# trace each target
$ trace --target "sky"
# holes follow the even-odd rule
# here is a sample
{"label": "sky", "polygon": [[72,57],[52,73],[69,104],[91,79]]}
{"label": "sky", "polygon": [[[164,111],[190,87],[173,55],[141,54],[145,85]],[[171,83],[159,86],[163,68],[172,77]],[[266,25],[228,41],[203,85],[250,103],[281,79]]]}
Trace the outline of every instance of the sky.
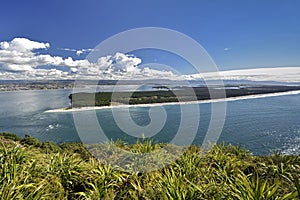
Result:
{"label": "sky", "polygon": [[[133,28],[150,27],[162,27],[178,31],[196,40],[208,53],[221,71],[228,70],[259,68],[267,67],[300,66],[300,1],[294,0],[281,1],[277,0],[247,1],[233,0],[224,1],[220,0],[192,0],[188,1],[164,0],[143,1],[139,0],[120,1],[112,0],[88,0],[84,1],[58,0],[45,1],[35,0],[21,1],[11,0],[1,2],[0,23],[0,78],[6,77],[19,78],[24,77],[16,75],[22,73],[26,77],[35,78],[37,73],[41,77],[69,77],[77,73],[86,74],[92,72],[106,74],[114,78],[135,74],[142,76],[160,75],[161,71],[150,69],[137,69],[140,64],[151,62],[161,63],[172,66],[176,70],[182,73],[192,73],[188,63],[169,54],[150,50],[146,51],[134,52],[135,58],[123,52],[106,58],[95,64],[87,62],[85,58],[91,50],[101,42],[114,35]],[[167,75],[172,75],[172,71],[164,71]],[[120,71],[121,67],[125,68]]]}

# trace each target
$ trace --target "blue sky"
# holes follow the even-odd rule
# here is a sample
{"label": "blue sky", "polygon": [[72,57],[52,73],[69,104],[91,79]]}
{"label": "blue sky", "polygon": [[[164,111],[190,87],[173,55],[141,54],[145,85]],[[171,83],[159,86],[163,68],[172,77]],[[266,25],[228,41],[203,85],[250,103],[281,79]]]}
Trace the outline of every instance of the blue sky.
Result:
{"label": "blue sky", "polygon": [[[93,48],[102,41],[115,34],[129,29],[149,26],[169,28],[184,33],[199,42],[208,52],[221,70],[281,66],[300,66],[300,1],[294,0],[280,1],[276,0],[254,1],[230,0],[226,1],[194,0],[187,1],[165,0],[153,0],[149,1],[135,0],[126,1],[104,0],[69,1],[55,0],[47,1],[35,0],[21,1],[12,0],[1,2],[0,22],[1,26],[0,41],[10,41],[14,38],[23,37],[35,41],[47,42],[52,45],[48,51],[51,55],[68,56],[78,59],[74,52],[67,52],[59,49],[64,48],[78,49],[87,48]],[[166,63],[182,69],[184,62],[161,58]],[[149,56],[141,54],[147,61],[161,61],[155,55]],[[85,57],[84,53],[81,58]]]}

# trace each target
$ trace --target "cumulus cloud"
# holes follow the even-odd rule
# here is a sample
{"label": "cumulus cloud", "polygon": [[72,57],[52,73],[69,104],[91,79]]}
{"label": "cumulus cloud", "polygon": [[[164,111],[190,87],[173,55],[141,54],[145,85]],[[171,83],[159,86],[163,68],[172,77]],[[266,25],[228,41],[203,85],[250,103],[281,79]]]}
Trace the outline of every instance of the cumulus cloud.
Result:
{"label": "cumulus cloud", "polygon": [[91,64],[86,60],[74,60],[70,57],[65,59],[61,57],[57,56],[52,56],[48,54],[36,54],[33,50],[41,49],[45,49],[50,47],[50,43],[46,43],[31,41],[25,38],[16,38],[9,42],[4,41],[0,43],[0,62],[2,65],[2,69],[10,71],[25,71],[34,70],[36,67],[45,65],[52,66],[75,67],[79,67]]}
{"label": "cumulus cloud", "polygon": [[78,68],[77,75],[83,77],[89,77],[93,76],[99,79],[118,79],[116,80],[123,79],[152,79],[156,78],[161,79],[162,77],[172,79],[179,77],[172,72],[164,70],[160,70],[152,69],[148,67],[142,68],[138,66],[141,64],[142,60],[132,55],[128,55],[121,53],[117,53],[111,56],[102,57],[98,59],[97,63],[95,63]]}
{"label": "cumulus cloud", "polygon": [[[11,41],[6,41],[0,42],[0,79],[72,79],[77,77],[84,78],[113,79],[132,79],[155,78],[166,77],[167,75],[174,78],[174,74],[170,71],[156,70],[149,68],[140,68],[139,65],[142,61],[140,58],[122,53],[117,53],[114,55],[109,55],[104,57],[100,57],[96,63],[92,63],[87,60],[75,60],[71,57],[65,58],[58,56],[54,56],[47,54],[37,54],[34,50],[46,49],[50,47],[50,43],[32,41],[25,38],[16,38]],[[90,49],[75,50],[73,49],[64,49],[67,50],[74,51],[79,55],[86,51],[93,51]],[[41,66],[48,66],[48,69],[41,68]],[[60,67],[64,67],[67,69],[63,71]]]}
{"label": "cumulus cloud", "polygon": [[21,52],[25,53],[29,53],[33,50],[38,49],[45,49],[50,47],[50,45],[49,43],[45,43],[33,41],[30,40],[25,38],[14,38],[11,42],[7,42],[7,41],[0,42],[0,47],[2,50],[13,51]]}

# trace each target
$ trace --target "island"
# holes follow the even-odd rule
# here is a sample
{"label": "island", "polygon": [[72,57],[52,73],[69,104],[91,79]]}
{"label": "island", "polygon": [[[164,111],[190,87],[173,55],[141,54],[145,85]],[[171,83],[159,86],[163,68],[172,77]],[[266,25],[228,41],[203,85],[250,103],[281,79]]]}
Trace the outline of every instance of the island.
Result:
{"label": "island", "polygon": [[221,99],[235,97],[239,97],[253,95],[257,95],[278,93],[294,91],[300,91],[300,86],[267,85],[230,85],[222,86],[214,85],[216,86],[180,87],[178,86],[173,88],[165,86],[155,87],[153,91],[115,92],[101,92],[89,93],[85,92],[73,93],[69,95],[71,102],[71,108],[91,107],[96,106],[96,107],[107,106],[129,105],[148,104],[178,102],[176,103],[199,101],[204,100]]}

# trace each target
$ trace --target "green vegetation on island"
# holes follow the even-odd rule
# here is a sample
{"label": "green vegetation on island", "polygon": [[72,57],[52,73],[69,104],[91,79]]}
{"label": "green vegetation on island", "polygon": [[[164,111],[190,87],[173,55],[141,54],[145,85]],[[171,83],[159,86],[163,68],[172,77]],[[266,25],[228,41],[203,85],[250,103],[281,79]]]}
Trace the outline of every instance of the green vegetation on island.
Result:
{"label": "green vegetation on island", "polygon": [[[300,192],[300,156],[274,154],[267,156],[254,156],[249,151],[229,145],[217,145],[204,155],[200,147],[192,145],[187,150],[177,161],[156,171],[145,173],[133,173],[121,171],[116,167],[105,165],[102,161],[91,156],[81,143],[69,143],[57,144],[50,142],[42,142],[29,136],[22,138],[9,133],[0,133],[0,199],[4,200],[19,199],[33,200],[38,199],[240,199],[258,200],[263,199],[298,199]],[[155,144],[148,140],[143,140],[131,145],[127,145],[120,141],[103,144],[102,149],[110,149],[113,144],[139,155],[160,148],[165,144]],[[117,156],[112,152],[108,156],[112,159]]]}
{"label": "green vegetation on island", "polygon": [[276,86],[262,85],[264,86],[256,85],[243,85],[241,86],[228,86],[224,87],[220,86],[209,87],[179,87],[172,89],[165,86],[157,86],[153,88],[158,89],[160,88],[165,90],[147,91],[123,92],[114,92],[78,93],[70,94],[69,97],[71,101],[73,107],[104,106],[116,105],[129,104],[129,105],[140,104],[165,103],[170,102],[183,102],[203,100],[216,99],[230,97],[234,97],[250,95],[263,94],[292,91],[296,90],[300,90],[300,86]]}

